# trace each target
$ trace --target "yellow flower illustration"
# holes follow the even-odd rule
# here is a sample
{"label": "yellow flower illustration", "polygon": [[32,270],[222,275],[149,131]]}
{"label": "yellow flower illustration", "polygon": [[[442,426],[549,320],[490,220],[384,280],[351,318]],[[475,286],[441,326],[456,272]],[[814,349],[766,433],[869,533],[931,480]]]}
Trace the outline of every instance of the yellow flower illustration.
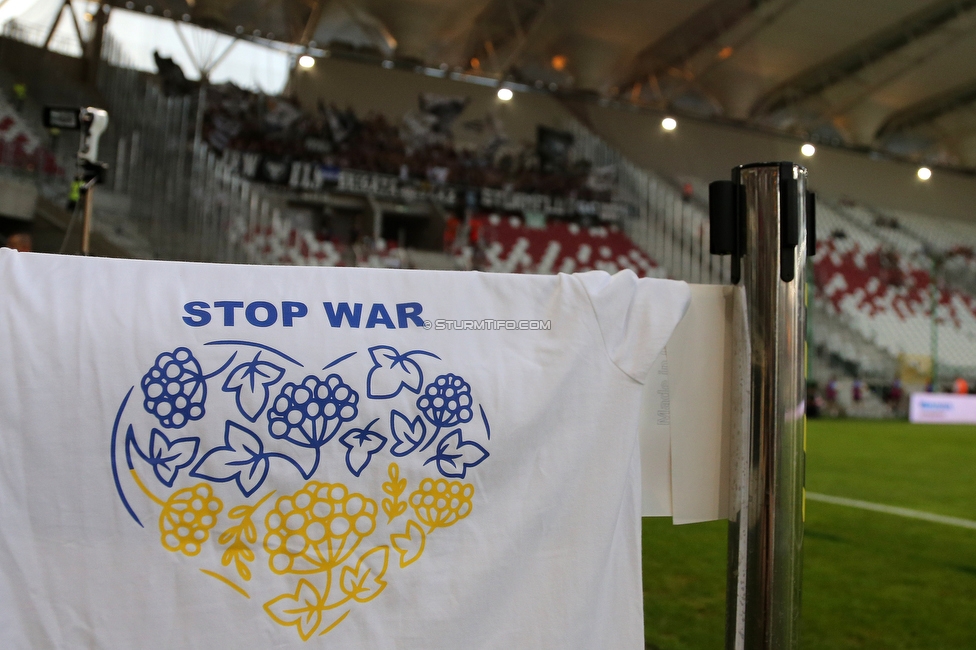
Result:
{"label": "yellow flower illustration", "polygon": [[428,527],[428,533],[436,528],[448,527],[470,514],[472,507],[471,499],[474,493],[474,485],[443,479],[432,479],[428,478],[421,481],[419,489],[411,494],[409,501],[415,512],[420,523]]}
{"label": "yellow flower illustration", "polygon": [[311,481],[293,495],[281,497],[266,517],[267,534],[264,539],[264,546],[270,556],[269,565],[272,571],[278,574],[294,573],[307,574],[330,570],[345,561],[362,540],[375,530],[377,506],[375,501],[357,493],[349,493],[344,485]]}
{"label": "yellow flower illustration", "polygon": [[162,545],[168,550],[175,552],[181,552],[188,556],[195,556],[200,552],[202,545],[209,537],[210,531],[217,522],[217,517],[223,506],[221,500],[213,495],[211,488],[204,482],[190,488],[182,489],[172,494],[164,504],[159,521]]}

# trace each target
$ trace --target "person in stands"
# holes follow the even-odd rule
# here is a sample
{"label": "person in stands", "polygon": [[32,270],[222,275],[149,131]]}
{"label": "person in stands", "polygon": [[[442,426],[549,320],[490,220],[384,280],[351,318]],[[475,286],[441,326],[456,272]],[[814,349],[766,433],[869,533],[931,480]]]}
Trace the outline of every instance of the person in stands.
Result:
{"label": "person in stands", "polygon": [[32,239],[30,233],[26,232],[16,232],[6,236],[0,234],[0,247],[4,247],[23,252],[32,252]]}
{"label": "person in stands", "polygon": [[19,80],[18,82],[14,83],[12,87],[15,110],[19,113],[22,112],[27,96],[27,87],[25,83]]}
{"label": "person in stands", "polygon": [[67,211],[72,212],[75,208],[80,200],[81,196],[81,189],[84,184],[83,180],[75,178],[69,188],[69,194],[66,206]]}
{"label": "person in stands", "polygon": [[818,384],[814,381],[808,381],[806,391],[806,414],[808,418],[819,418],[823,404],[823,400],[819,394],[818,389]]}
{"label": "person in stands", "polygon": [[826,383],[825,393],[825,397],[829,405],[832,405],[836,402],[838,394],[837,391],[837,383],[836,378],[832,378]]}
{"label": "person in stands", "polygon": [[896,378],[892,383],[889,393],[888,400],[892,408],[896,410],[900,409],[904,393],[900,379]]}
{"label": "person in stands", "polygon": [[443,238],[444,244],[444,251],[450,253],[454,253],[459,228],[461,224],[457,217],[452,212],[446,219]]}
{"label": "person in stands", "polygon": [[969,385],[967,381],[961,377],[957,377],[953,384],[953,393],[961,395],[965,395],[969,393]]}

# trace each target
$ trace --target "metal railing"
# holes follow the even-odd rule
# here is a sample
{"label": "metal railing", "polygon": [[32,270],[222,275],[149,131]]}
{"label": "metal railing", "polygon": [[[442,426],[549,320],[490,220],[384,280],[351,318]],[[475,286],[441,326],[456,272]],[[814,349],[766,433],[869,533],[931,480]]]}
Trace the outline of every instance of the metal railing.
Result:
{"label": "metal railing", "polygon": [[635,206],[636,213],[620,224],[625,233],[658,263],[666,269],[673,278],[695,283],[726,284],[730,281],[728,260],[710,255],[708,250],[709,228],[707,208],[693,196],[685,196],[675,181],[635,165],[577,121],[571,127],[574,137],[573,154],[575,159],[589,160],[594,167],[614,166],[617,179],[614,199]]}

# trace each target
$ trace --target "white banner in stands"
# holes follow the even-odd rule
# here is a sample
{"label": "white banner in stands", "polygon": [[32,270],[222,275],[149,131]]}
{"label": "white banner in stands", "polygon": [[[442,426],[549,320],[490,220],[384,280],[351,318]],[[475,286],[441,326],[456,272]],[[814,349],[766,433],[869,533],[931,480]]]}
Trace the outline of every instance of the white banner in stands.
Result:
{"label": "white banner in stands", "polygon": [[[657,358],[689,302],[687,284],[636,277],[631,272],[549,276],[188,264],[21,254],[1,250],[0,260],[0,529],[0,648],[308,648],[307,639],[342,648],[643,648],[639,523],[641,465],[638,446],[642,400]],[[668,505],[669,440],[660,440],[644,469],[661,507]],[[435,320],[529,322],[529,327],[435,330],[427,324]]]}
{"label": "white banner in stands", "polygon": [[919,392],[910,394],[909,420],[914,423],[976,424],[976,395],[965,395]]}

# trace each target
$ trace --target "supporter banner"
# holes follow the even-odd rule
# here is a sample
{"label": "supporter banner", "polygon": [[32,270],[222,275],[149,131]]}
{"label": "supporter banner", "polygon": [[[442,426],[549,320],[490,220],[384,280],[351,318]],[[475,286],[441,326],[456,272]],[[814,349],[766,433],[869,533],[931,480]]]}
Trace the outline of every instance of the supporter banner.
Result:
{"label": "supporter banner", "polygon": [[928,393],[920,392],[910,394],[909,420],[914,423],[976,424],[976,395],[964,395],[940,393]]}
{"label": "supporter banner", "polygon": [[617,222],[630,215],[632,211],[629,205],[621,203],[611,203],[556,197],[484,188],[480,190],[480,205],[487,210],[526,211],[541,212],[547,215],[556,216],[583,215],[594,216],[606,221]]}
{"label": "supporter banner", "polygon": [[488,188],[470,189],[405,180],[392,175],[341,169],[337,167],[313,162],[290,162],[274,159],[251,153],[227,152],[223,161],[245,178],[287,186],[292,189],[307,191],[319,191],[330,190],[365,195],[407,203],[432,201],[447,206],[457,205],[459,194],[474,193],[475,205],[487,211],[534,212],[552,216],[590,216],[611,222],[618,222],[633,214],[633,208],[626,203],[590,201]]}
{"label": "supporter banner", "polygon": [[[643,648],[640,554],[641,412],[647,390],[666,391],[658,356],[689,303],[685,283],[598,272],[551,276],[191,264],[23,254],[0,249],[0,449],[0,648],[196,649],[225,648],[516,649]],[[654,504],[670,506],[668,425],[663,421],[644,470]],[[438,329],[438,322],[512,322],[518,326]]]}
{"label": "supporter banner", "polygon": [[424,201],[431,201],[445,205],[456,205],[458,197],[456,189],[450,186],[424,185],[410,181],[402,181],[396,177],[388,175],[344,170],[338,176],[336,187],[336,191],[366,195],[408,203]]}

